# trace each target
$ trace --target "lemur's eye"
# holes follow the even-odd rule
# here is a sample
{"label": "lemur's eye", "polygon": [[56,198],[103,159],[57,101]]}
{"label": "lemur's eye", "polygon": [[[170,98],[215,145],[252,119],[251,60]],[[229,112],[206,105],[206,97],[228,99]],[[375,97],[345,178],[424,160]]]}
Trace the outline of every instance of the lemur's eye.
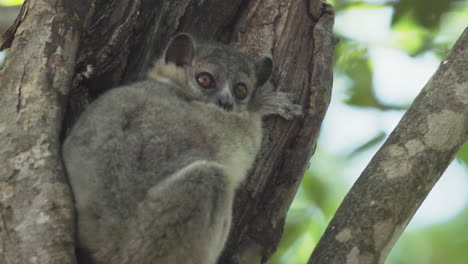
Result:
{"label": "lemur's eye", "polygon": [[239,83],[235,86],[234,90],[234,94],[236,97],[237,98],[242,100],[242,99],[246,98],[247,94],[247,90],[246,85],[242,83]]}
{"label": "lemur's eye", "polygon": [[195,77],[198,84],[200,86],[203,88],[212,88],[214,84],[214,80],[213,76],[210,73],[204,72],[197,74],[196,77]]}

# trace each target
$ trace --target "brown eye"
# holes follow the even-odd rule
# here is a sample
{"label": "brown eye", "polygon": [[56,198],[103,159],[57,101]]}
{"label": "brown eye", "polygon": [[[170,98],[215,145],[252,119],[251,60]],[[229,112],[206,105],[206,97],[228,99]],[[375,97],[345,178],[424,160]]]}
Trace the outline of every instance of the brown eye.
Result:
{"label": "brown eye", "polygon": [[203,87],[204,88],[209,88],[213,87],[213,85],[214,79],[212,75],[206,72],[203,72],[196,75],[196,80],[199,86]]}
{"label": "brown eye", "polygon": [[247,94],[247,89],[245,85],[246,84],[240,83],[239,84],[238,83],[234,89],[234,94],[238,99],[242,99],[246,98]]}

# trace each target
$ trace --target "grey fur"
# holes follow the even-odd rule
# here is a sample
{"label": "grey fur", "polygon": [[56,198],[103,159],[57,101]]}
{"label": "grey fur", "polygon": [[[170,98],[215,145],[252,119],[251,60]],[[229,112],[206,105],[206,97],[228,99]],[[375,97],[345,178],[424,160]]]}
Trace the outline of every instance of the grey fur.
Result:
{"label": "grey fur", "polygon": [[[82,263],[111,264],[215,264],[222,250],[230,229],[232,207],[235,191],[246,176],[260,147],[262,135],[261,117],[267,114],[279,114],[288,119],[301,114],[301,108],[288,100],[286,94],[272,91],[267,85],[265,91],[260,92],[263,87],[256,87],[255,63],[242,53],[226,46],[197,44],[195,48],[192,65],[177,66],[161,59],[150,73],[150,80],[135,83],[110,90],[90,105],[78,120],[63,145],[63,157],[74,196],[77,213],[79,256]],[[236,100],[230,112],[219,106],[213,98],[205,95],[193,80],[198,69],[208,70],[217,64],[216,73],[225,84],[232,84],[239,78],[249,86],[248,97],[241,101]]]}

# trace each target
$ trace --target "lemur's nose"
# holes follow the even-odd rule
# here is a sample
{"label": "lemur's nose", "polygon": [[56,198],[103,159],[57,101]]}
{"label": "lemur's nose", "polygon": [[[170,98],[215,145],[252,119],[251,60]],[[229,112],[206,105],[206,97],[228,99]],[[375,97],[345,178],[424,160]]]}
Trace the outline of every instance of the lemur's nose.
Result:
{"label": "lemur's nose", "polygon": [[217,104],[225,110],[227,111],[231,111],[233,108],[233,103],[231,97],[228,95],[220,95],[217,101]]}

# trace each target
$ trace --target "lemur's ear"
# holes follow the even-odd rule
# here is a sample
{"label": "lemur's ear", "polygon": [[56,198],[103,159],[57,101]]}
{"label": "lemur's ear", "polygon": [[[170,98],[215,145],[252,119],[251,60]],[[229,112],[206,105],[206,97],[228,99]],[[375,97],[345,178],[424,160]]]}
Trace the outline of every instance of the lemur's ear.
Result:
{"label": "lemur's ear", "polygon": [[191,65],[194,55],[194,49],[195,43],[193,37],[186,33],[180,33],[173,37],[166,50],[165,55],[165,59],[166,63],[171,62],[178,66]]}
{"label": "lemur's ear", "polygon": [[255,70],[257,82],[257,87],[262,86],[270,77],[272,73],[273,66],[272,59],[269,57],[263,57],[255,63]]}

